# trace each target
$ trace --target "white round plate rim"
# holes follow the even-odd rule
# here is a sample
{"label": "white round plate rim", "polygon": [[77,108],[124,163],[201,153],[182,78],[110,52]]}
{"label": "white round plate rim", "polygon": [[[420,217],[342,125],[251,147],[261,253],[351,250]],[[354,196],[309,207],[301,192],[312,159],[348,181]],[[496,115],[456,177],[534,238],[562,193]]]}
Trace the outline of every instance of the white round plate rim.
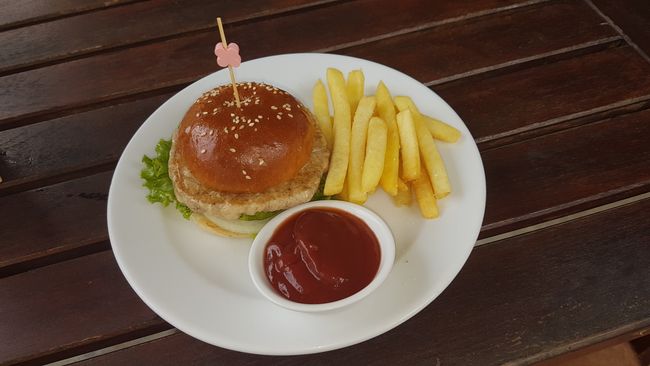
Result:
{"label": "white round plate rim", "polygon": [[[242,63],[236,74],[241,81],[265,81],[288,91],[311,107],[311,88],[317,78],[324,79],[326,66],[337,67],[345,72],[361,68],[366,76],[366,92],[371,92],[381,78],[394,95],[410,95],[423,112],[444,120],[461,131],[461,140],[455,144],[438,144],[446,164],[454,192],[439,203],[441,214],[438,220],[426,221],[420,218],[416,208],[395,208],[385,194],[379,191],[365,204],[391,225],[397,245],[393,270],[382,286],[363,300],[345,308],[323,313],[299,313],[279,307],[258,294],[249,277],[240,279],[238,260],[243,257],[241,273],[248,274],[246,242],[211,236],[181,218],[174,208],[148,204],[139,176],[142,154],[152,155],[157,139],[169,137],[191,103],[203,92],[228,81],[227,69],[215,72],[186,87],[161,105],[140,127],[126,147],[117,165],[110,187],[107,212],[108,230],[116,260],[127,281],[143,301],[162,318],[180,330],[207,343],[242,352],[271,355],[289,355],[315,353],[353,345],[384,333],[412,317],[429,304],[451,283],[466,261],[478,236],[483,218],[486,194],[484,170],[478,149],[469,131],[458,115],[439,96],[411,77],[381,64],[353,57],[330,54],[304,53],[271,56]],[[281,330],[281,337],[271,335]],[[397,214],[381,214],[389,211]]]}

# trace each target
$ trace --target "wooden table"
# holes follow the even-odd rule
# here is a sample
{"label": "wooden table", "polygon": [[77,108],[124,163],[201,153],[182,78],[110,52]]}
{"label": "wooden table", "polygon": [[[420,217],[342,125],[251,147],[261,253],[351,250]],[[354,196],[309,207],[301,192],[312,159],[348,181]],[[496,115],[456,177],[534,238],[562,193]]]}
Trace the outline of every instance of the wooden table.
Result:
{"label": "wooden table", "polygon": [[[155,0],[0,0],[0,189],[0,364],[80,361],[84,364],[229,364],[391,364],[466,365],[527,364],[600,342],[635,338],[650,331],[650,7],[647,0],[530,0],[380,1],[286,0],[269,1]],[[110,178],[123,147],[148,115],[175,92],[216,69],[209,51],[216,41],[215,16],[224,17],[228,39],[242,43],[244,60],[280,53],[319,51],[351,55],[377,61],[410,74],[442,96],[464,119],[479,144],[487,176],[487,211],[477,246],[453,284],[428,307],[399,327],[362,344],[323,354],[282,358],[249,355],[209,346],[174,329],[143,304],[124,279],[115,262],[107,236],[106,201]]]}

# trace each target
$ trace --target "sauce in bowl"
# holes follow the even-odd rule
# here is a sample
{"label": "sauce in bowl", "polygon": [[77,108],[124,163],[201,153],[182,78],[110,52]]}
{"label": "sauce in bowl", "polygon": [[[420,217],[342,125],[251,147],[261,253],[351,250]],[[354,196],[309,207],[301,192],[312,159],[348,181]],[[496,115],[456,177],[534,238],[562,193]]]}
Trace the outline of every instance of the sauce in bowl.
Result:
{"label": "sauce in bowl", "polygon": [[318,304],[331,302],[348,297],[360,291],[372,281],[377,273],[381,258],[381,253],[378,239],[365,222],[351,214],[339,209],[319,207],[307,209],[294,214],[278,226],[268,241],[264,250],[264,268],[266,276],[274,289],[284,297],[295,302],[307,304]]}

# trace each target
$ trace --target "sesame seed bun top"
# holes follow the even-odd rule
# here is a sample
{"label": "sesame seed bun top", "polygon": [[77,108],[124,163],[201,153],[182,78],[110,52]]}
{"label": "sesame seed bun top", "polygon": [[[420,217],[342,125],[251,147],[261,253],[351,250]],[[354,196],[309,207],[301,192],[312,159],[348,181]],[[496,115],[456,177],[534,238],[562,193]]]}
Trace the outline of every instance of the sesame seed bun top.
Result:
{"label": "sesame seed bun top", "polygon": [[311,113],[289,93],[267,84],[250,82],[237,84],[242,108],[236,106],[231,85],[224,85],[206,92],[190,107],[179,126],[177,148],[181,155],[181,160],[201,184],[216,191],[239,193],[252,193],[261,192],[293,178],[309,159],[312,150],[315,127]]}

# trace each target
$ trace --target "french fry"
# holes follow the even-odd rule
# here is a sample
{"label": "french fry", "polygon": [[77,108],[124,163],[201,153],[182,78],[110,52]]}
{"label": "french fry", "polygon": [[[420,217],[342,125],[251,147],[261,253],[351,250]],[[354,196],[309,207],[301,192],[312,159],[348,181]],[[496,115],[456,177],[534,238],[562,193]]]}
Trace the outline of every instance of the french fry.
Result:
{"label": "french fry", "polygon": [[363,165],[363,169],[361,185],[364,192],[369,192],[374,191],[378,184],[383,172],[385,160],[385,156],[387,145],[387,127],[385,122],[380,118],[376,117],[372,117],[369,122],[367,135],[368,135],[365,158]]}
{"label": "french fry", "polygon": [[333,135],[331,118],[329,112],[327,93],[324,85],[320,79],[319,79],[313,88],[313,94],[314,114],[321,130],[327,142],[328,148],[331,151],[333,144]]}
{"label": "french fry", "polygon": [[350,156],[348,169],[347,182],[349,193],[349,200],[354,203],[363,204],[367,199],[367,195],[366,191],[362,190],[362,174],[366,150],[366,142],[369,122],[374,112],[376,103],[374,97],[363,97],[358,104],[352,124],[350,143]]}
{"label": "french fry", "polygon": [[385,158],[384,169],[380,181],[382,187],[389,195],[394,196],[398,194],[398,179],[399,157],[400,144],[399,135],[396,119],[396,114],[394,104],[389,91],[382,80],[378,85],[376,90],[377,110],[379,117],[383,119],[387,126],[388,131],[386,153]]}
{"label": "french fry", "polygon": [[410,206],[412,202],[412,194],[408,184],[403,181],[398,177],[397,180],[398,183],[397,186],[398,187],[396,196],[392,196],[393,202],[398,206]]}
{"label": "french fry", "polygon": [[344,77],[340,70],[333,68],[327,68],[327,79],[333,105],[334,109],[334,120],[333,124],[334,132],[334,142],[330,159],[330,164],[328,174],[326,178],[324,190],[324,195],[334,195],[342,192],[348,167],[350,148],[351,118],[350,105],[348,100]]}
{"label": "french fry", "polygon": [[422,216],[431,219],[439,216],[439,212],[436,199],[427,173],[423,169],[419,178],[414,180],[412,183],[413,188],[420,210]]}
{"label": "french fry", "polygon": [[345,201],[349,201],[349,191],[347,181],[347,179],[344,183],[344,185],[342,191],[334,196],[336,199]]}
{"label": "french fry", "polygon": [[437,119],[430,117],[426,115],[422,115],[422,120],[427,128],[430,132],[434,138],[442,141],[454,143],[458,141],[461,135],[460,131],[453,127]]}
{"label": "french fry", "polygon": [[357,106],[359,102],[364,95],[364,84],[365,78],[363,72],[360,70],[353,70],[348,73],[347,88],[347,92],[348,98],[352,112],[356,111]]}
{"label": "french fry", "polygon": [[399,96],[394,99],[395,104],[400,112],[406,109],[410,109],[413,114],[414,119],[423,121],[427,128],[433,136],[436,139],[447,142],[456,142],[460,137],[460,131],[445,123],[434,118],[423,115],[417,107],[410,97],[403,96]]}
{"label": "french fry", "polygon": [[449,182],[444,163],[435,144],[432,136],[428,129],[425,126],[422,120],[415,120],[416,131],[418,139],[419,148],[421,157],[424,163],[425,168],[430,179],[436,198],[441,199],[448,195],[451,191],[451,187]]}
{"label": "french fry", "polygon": [[397,113],[397,122],[400,140],[402,163],[403,166],[402,177],[405,181],[410,181],[416,179],[420,176],[420,157],[417,136],[413,117],[410,110],[408,109]]}

